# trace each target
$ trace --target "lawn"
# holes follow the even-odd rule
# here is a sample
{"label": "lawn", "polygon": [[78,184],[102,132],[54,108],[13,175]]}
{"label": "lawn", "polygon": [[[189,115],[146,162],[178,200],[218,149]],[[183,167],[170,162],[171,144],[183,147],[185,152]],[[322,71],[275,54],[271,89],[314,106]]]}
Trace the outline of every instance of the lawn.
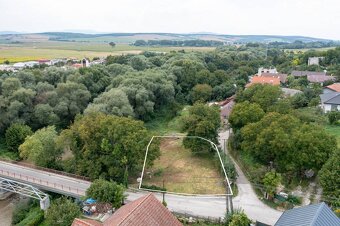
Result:
{"label": "lawn", "polygon": [[325,128],[326,131],[331,134],[335,136],[336,138],[338,147],[340,148],[340,126],[334,125],[326,125]]}
{"label": "lawn", "polygon": [[154,167],[146,169],[144,173],[143,184],[149,186],[154,185],[158,187],[163,187],[163,180],[165,189],[169,192],[196,194],[225,194],[225,189],[223,179],[212,154],[208,153],[193,154],[190,150],[183,147],[181,138],[162,138],[160,147],[161,151],[161,157],[154,162]]}

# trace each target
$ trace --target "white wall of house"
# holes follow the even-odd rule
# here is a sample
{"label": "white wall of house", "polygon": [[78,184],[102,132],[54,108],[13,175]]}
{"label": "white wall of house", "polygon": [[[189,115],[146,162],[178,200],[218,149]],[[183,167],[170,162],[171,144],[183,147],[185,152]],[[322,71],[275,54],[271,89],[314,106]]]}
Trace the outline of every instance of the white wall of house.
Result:
{"label": "white wall of house", "polygon": [[276,69],[277,68],[264,68],[262,67],[258,69],[258,73],[259,77],[262,73],[266,73],[277,74],[278,73]]}
{"label": "white wall of house", "polygon": [[321,105],[321,106],[324,112],[325,113],[329,112],[333,110],[333,111],[337,110],[340,111],[340,105],[324,104]]}

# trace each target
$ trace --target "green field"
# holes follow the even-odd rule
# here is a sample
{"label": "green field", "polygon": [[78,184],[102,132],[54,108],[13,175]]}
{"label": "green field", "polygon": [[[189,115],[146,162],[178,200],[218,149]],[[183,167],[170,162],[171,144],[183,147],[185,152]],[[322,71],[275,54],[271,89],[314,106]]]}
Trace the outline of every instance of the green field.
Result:
{"label": "green field", "polygon": [[184,49],[186,51],[210,51],[216,49],[213,47],[139,47],[126,44],[118,44],[114,47],[109,46],[107,43],[85,42],[68,42],[47,41],[43,42],[28,42],[16,44],[0,44],[0,64],[7,60],[11,63],[25,61],[42,59],[67,58],[71,57],[80,59],[86,57],[91,59],[94,57],[105,57],[109,55],[134,54],[138,54],[144,51],[167,52],[180,50]]}
{"label": "green field", "polygon": [[331,49],[335,49],[337,47],[326,47],[324,48],[313,48],[307,49],[309,48],[303,49],[285,49],[285,51],[293,51],[295,53],[301,52],[305,52],[311,50],[322,51],[326,51]]}

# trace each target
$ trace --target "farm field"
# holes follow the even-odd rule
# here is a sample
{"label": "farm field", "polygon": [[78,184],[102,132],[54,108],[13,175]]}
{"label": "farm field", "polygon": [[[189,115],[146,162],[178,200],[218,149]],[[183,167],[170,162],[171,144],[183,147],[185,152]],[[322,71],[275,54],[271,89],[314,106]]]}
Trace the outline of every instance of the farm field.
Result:
{"label": "farm field", "polygon": [[139,47],[126,44],[118,44],[114,47],[110,47],[108,43],[82,42],[63,42],[50,41],[46,42],[29,42],[17,44],[0,44],[0,63],[2,63],[6,60],[8,60],[12,63],[23,61],[35,60],[43,58],[47,59],[72,57],[79,58],[87,57],[91,59],[94,57],[105,57],[109,55],[134,54],[138,54],[144,51],[167,52],[180,50],[184,49],[186,51],[210,51],[215,49],[215,47]]}
{"label": "farm field", "polygon": [[331,49],[335,49],[337,47],[327,47],[323,48],[314,48],[298,49],[286,49],[284,50],[288,52],[293,51],[295,53],[303,52],[303,53],[310,50],[322,51],[326,51]]}
{"label": "farm field", "polygon": [[161,138],[161,157],[154,162],[154,166],[144,172],[143,185],[149,186],[154,185],[158,187],[163,187],[163,180],[164,182],[164,186],[168,192],[195,194],[224,194],[225,192],[223,178],[218,170],[218,168],[211,153],[192,154],[191,150],[183,148],[182,139],[178,138]]}

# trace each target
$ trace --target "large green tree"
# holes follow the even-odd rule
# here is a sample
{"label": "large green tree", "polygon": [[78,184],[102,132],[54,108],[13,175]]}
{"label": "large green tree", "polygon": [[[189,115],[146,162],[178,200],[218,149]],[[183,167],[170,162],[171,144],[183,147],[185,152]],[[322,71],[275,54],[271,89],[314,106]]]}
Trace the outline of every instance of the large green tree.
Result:
{"label": "large green tree", "polygon": [[239,103],[234,106],[229,118],[229,122],[234,129],[239,129],[246,125],[250,123],[253,123],[259,121],[264,115],[265,114],[259,104],[253,103],[249,103],[248,101],[244,101],[244,102]]}
{"label": "large green tree", "polygon": [[24,142],[26,137],[32,135],[33,133],[30,127],[26,125],[15,123],[14,123],[6,130],[5,139],[6,137],[6,142],[8,150],[15,152],[18,152],[18,147]]}
{"label": "large green tree", "polygon": [[[74,156],[76,172],[88,176],[93,180],[100,177],[113,180],[121,183],[125,182],[127,173],[135,173],[141,169],[143,162],[147,145],[151,138],[143,124],[143,122],[134,120],[130,118],[120,117],[98,113],[94,114],[89,114],[78,118],[70,128],[62,132],[58,142],[59,145],[64,148],[70,148]],[[154,142],[150,148],[148,156],[150,163],[159,155],[159,146]]]}
{"label": "large green tree", "polygon": [[211,144],[207,141],[197,138],[193,138],[197,136],[204,138],[209,140],[217,144],[218,130],[220,126],[221,122],[220,115],[220,111],[218,107],[214,106],[209,106],[205,104],[201,103],[197,103],[191,107],[190,107],[189,111],[189,115],[183,117],[183,130],[187,133],[188,137],[184,139],[184,146],[191,149],[194,152],[204,151],[211,150]]}
{"label": "large green tree", "polygon": [[73,220],[81,215],[80,207],[75,203],[69,199],[63,197],[52,201],[51,205],[47,211],[45,217],[47,225],[54,226],[68,226],[72,224]]}
{"label": "large green tree", "polygon": [[282,94],[280,87],[266,84],[264,85],[259,84],[255,84],[248,88],[243,91],[237,95],[237,100],[238,102],[247,101],[247,100],[251,102],[251,103],[255,103],[259,104],[264,111],[266,111],[279,100],[279,98]]}
{"label": "large green tree", "polygon": [[70,121],[74,119],[75,115],[83,112],[83,111],[87,106],[89,102],[91,95],[90,93],[84,85],[72,82],[68,82],[64,83],[58,83],[56,90],[58,97],[58,102],[55,107],[54,110],[58,117],[63,121],[63,125],[68,125]]}
{"label": "large green tree", "polygon": [[242,150],[250,154],[263,164],[268,165],[271,161],[279,172],[289,172],[294,175],[303,176],[305,171],[311,169],[315,172],[319,171],[323,165],[336,148],[336,141],[334,137],[330,135],[323,129],[317,126],[308,124],[304,124],[296,118],[290,115],[282,115],[278,113],[269,113],[256,123],[251,123],[245,126],[241,129],[242,141]]}
{"label": "large green tree", "polygon": [[191,92],[191,99],[192,103],[195,103],[196,101],[205,102],[209,100],[210,100],[212,93],[212,88],[210,85],[206,84],[198,84],[194,86]]}
{"label": "large green tree", "polygon": [[340,207],[340,155],[340,151],[338,150],[333,153],[333,154],[327,161],[323,166],[319,173],[319,177],[321,186],[322,186],[323,190],[324,199],[335,207]]}
{"label": "large green tree", "polygon": [[34,162],[36,165],[44,167],[56,167],[58,161],[61,158],[62,150],[56,147],[56,139],[58,136],[54,126],[50,126],[36,131],[33,135],[26,138],[24,143],[19,146],[20,156],[21,157],[30,161]]}
{"label": "large green tree", "polygon": [[86,108],[85,113],[98,112],[120,116],[134,116],[133,108],[132,107],[129,102],[128,98],[124,91],[118,88],[113,88],[108,91],[103,93],[98,97],[94,99],[93,103],[88,105],[87,110]]}
{"label": "large green tree", "polygon": [[112,182],[101,179],[97,179],[91,183],[91,186],[87,189],[86,194],[87,198],[92,198],[100,202],[104,202],[111,203],[114,208],[118,208],[122,205],[124,198],[124,186],[120,185],[115,182]]}

